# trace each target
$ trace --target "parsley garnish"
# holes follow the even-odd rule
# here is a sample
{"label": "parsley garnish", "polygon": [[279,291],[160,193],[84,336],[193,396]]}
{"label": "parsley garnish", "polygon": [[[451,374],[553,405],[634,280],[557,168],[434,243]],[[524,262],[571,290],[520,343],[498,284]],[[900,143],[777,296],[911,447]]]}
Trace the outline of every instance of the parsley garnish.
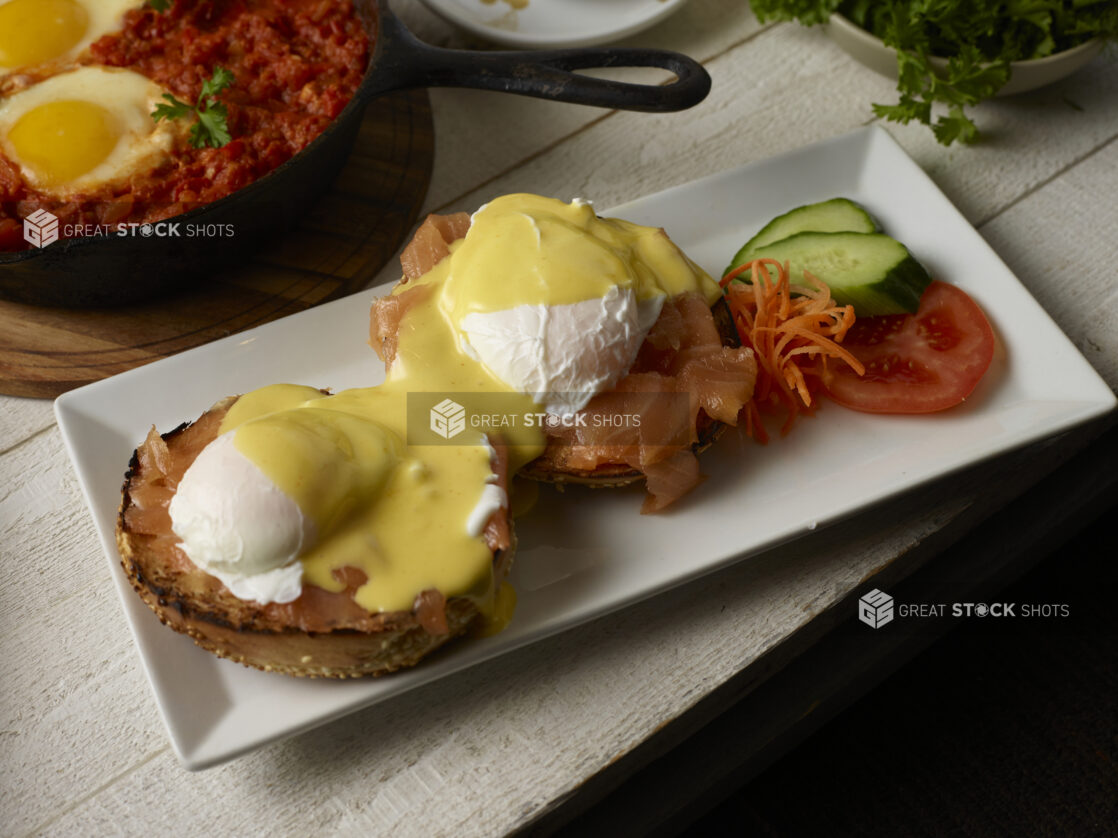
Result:
{"label": "parsley garnish", "polygon": [[[824,23],[836,10],[898,51],[898,103],[872,105],[876,116],[902,123],[915,121],[931,126],[937,139],[946,146],[957,140],[968,144],[978,137],[978,129],[964,109],[993,96],[1009,79],[1009,62],[1045,57],[1097,37],[1118,38],[1118,4],[1099,0],[1033,0],[1005,3],[976,3],[970,0],[752,0],[751,6],[759,20],[796,20],[805,25]],[[935,71],[928,59],[933,55],[949,59],[945,71]],[[933,119],[933,105],[941,112]]]}
{"label": "parsley garnish", "polygon": [[147,5],[154,10],[161,13],[166,11],[170,8],[172,0],[147,0]]}
{"label": "parsley garnish", "polygon": [[198,119],[191,131],[191,144],[196,148],[207,146],[218,148],[225,146],[232,138],[228,129],[228,111],[226,105],[218,101],[215,97],[234,83],[234,76],[228,69],[217,67],[211,78],[203,83],[196,105],[192,106],[179,100],[170,94],[162,94],[168,104],[158,104],[151,115],[155,121],[177,119],[194,115]]}

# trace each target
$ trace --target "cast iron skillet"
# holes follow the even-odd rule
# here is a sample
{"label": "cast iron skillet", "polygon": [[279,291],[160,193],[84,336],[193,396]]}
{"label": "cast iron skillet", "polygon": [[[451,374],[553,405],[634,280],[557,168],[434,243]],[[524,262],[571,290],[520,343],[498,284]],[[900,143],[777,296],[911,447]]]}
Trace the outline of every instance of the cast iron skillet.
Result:
{"label": "cast iron skillet", "polygon": [[[355,142],[365,106],[376,97],[391,91],[422,87],[464,87],[492,90],[607,108],[654,112],[680,111],[701,102],[710,90],[710,79],[703,67],[688,57],[669,51],[625,48],[598,48],[547,51],[491,52],[440,49],[421,42],[392,14],[385,0],[354,0],[358,12],[375,45],[367,73],[355,96],[336,120],[302,152],[249,186],[215,202],[170,219],[183,230],[210,225],[233,225],[234,237],[206,237],[109,236],[59,240],[46,248],[0,254],[0,298],[38,305],[89,307],[138,301],[203,278],[239,262],[297,222],[334,181]],[[597,79],[571,72],[578,69],[617,67],[661,67],[675,73],[677,80],[667,86],[641,85]]]}

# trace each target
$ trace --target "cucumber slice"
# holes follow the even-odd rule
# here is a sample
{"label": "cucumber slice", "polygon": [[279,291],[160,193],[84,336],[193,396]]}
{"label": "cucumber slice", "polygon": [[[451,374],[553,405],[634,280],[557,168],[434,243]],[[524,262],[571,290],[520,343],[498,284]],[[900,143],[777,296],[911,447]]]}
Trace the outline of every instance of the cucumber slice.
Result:
{"label": "cucumber slice", "polygon": [[869,233],[880,232],[880,228],[874,219],[860,205],[846,198],[835,198],[829,200],[796,208],[773,219],[739,249],[732,262],[723,275],[753,258],[756,251],[764,246],[803,232],[850,232]]}
{"label": "cucumber slice", "polygon": [[836,303],[853,305],[858,316],[909,313],[917,311],[921,296],[932,278],[901,242],[879,233],[835,232],[806,232],[791,236],[758,249],[750,258],[770,258],[789,263],[791,282],[802,281],[805,269],[827,284]]}

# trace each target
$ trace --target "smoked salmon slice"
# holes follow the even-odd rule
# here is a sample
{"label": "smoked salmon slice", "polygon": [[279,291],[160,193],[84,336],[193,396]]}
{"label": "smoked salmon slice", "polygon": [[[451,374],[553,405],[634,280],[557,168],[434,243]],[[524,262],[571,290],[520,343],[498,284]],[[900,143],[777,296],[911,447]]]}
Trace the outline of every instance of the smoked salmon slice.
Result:
{"label": "smoked salmon slice", "polygon": [[396,355],[400,325],[403,318],[410,309],[424,300],[431,293],[431,285],[418,285],[399,294],[394,294],[375,300],[371,308],[370,321],[370,344],[379,357],[385,362],[386,369],[392,365]]}
{"label": "smoked salmon slice", "polygon": [[642,505],[641,512],[647,514],[661,511],[676,500],[693,490],[702,480],[698,459],[690,449],[677,452],[669,458],[650,465],[644,469],[648,494]]}
{"label": "smoked salmon slice", "polygon": [[748,402],[752,395],[757,375],[757,363],[753,352],[749,348],[723,349],[687,361],[680,374],[681,388],[695,396],[701,409],[711,418],[729,425],[736,425],[740,411]]}
{"label": "smoked salmon slice", "polygon": [[413,238],[401,253],[401,263],[405,280],[415,279],[425,274],[449,254],[449,244],[465,236],[470,224],[470,215],[464,212],[447,215],[430,214],[418,228]]}

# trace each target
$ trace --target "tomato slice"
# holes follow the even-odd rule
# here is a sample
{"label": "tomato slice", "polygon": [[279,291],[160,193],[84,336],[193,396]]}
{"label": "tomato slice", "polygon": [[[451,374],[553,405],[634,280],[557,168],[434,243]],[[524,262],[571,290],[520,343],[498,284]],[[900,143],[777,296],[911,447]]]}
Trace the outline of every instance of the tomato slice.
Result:
{"label": "tomato slice", "polygon": [[865,365],[865,375],[861,377],[844,365],[836,365],[825,387],[829,397],[844,406],[864,412],[908,414],[929,413],[953,407],[970,395],[991,363],[995,343],[992,329],[982,310],[963,290],[944,282],[933,281],[925,291],[916,314],[858,318],[841,344]]}

